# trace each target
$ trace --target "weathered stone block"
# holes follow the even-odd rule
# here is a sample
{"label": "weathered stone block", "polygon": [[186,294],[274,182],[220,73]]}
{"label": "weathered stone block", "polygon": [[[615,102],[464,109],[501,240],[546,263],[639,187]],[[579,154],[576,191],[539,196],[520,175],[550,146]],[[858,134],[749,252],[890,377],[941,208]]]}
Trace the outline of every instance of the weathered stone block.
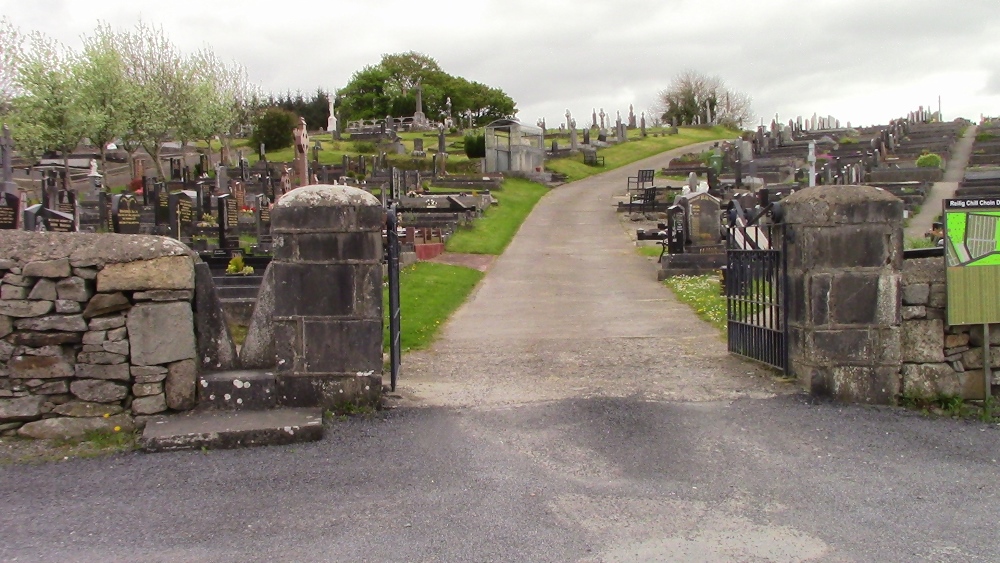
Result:
{"label": "weathered stone block", "polygon": [[944,284],[931,284],[930,294],[928,300],[928,304],[930,307],[945,308],[947,301],[947,292]]}
{"label": "weathered stone block", "polygon": [[87,302],[91,297],[92,293],[86,281],[78,277],[68,277],[57,282],[56,287],[58,298],[61,299],[79,302]]}
{"label": "weathered stone block", "polygon": [[54,380],[43,384],[33,389],[33,393],[37,395],[55,395],[69,393],[69,384],[67,380]]}
{"label": "weathered stone block", "polygon": [[10,259],[2,258],[0,261],[0,270],[9,270],[17,267],[17,262]]}
{"label": "weathered stone block", "polygon": [[112,365],[125,363],[126,357],[120,354],[101,351],[103,352],[80,352],[77,357],[77,362],[85,364]]}
{"label": "weathered stone block", "polygon": [[23,351],[23,355],[42,356],[54,356],[59,357],[63,356],[63,350],[61,346],[57,345],[48,345],[46,346],[30,348],[26,347]]}
{"label": "weathered stone block", "polygon": [[3,284],[0,288],[0,299],[5,300],[23,300],[28,298],[28,296],[31,292],[31,288],[20,286],[7,284]]}
{"label": "weathered stone block", "polygon": [[197,366],[193,359],[177,361],[169,365],[164,387],[167,407],[176,410],[188,410],[194,407],[196,403]]}
{"label": "weathered stone block", "polygon": [[4,315],[12,317],[25,318],[35,317],[43,315],[53,310],[54,303],[50,301],[10,300],[0,300],[0,315]]}
{"label": "weathered stone block", "polygon": [[75,376],[80,379],[91,379],[114,380],[128,381],[130,378],[130,371],[128,363],[108,364],[98,364],[78,363],[74,366],[75,372]]}
{"label": "weathered stone block", "polygon": [[874,273],[844,273],[833,276],[830,289],[830,297],[832,312],[832,324],[873,324],[877,318],[879,301],[879,274]]}
{"label": "weathered stone block", "polygon": [[8,284],[16,286],[29,287],[27,288],[33,287],[35,280],[22,275],[12,273],[8,273],[3,276],[2,281],[4,284]]}
{"label": "weathered stone block", "polygon": [[5,362],[11,358],[16,349],[14,345],[9,342],[5,340],[0,340],[0,362]]}
{"label": "weathered stone block", "polygon": [[926,315],[926,307],[922,306],[903,306],[901,309],[901,315],[903,320],[920,319],[924,318]]}
{"label": "weathered stone block", "polygon": [[[984,331],[982,325],[972,325],[969,329],[969,341],[970,345],[977,347],[984,345]],[[989,329],[991,346],[1000,346],[1000,325],[996,324],[992,324]]]}
{"label": "weathered stone block", "polygon": [[22,269],[22,275],[26,277],[61,278],[71,276],[71,269],[68,257],[60,259],[28,262]]}
{"label": "weathered stone block", "polygon": [[0,422],[28,421],[38,419],[42,414],[42,406],[45,401],[45,397],[37,396],[26,396],[24,397],[9,399],[0,399]]}
{"label": "weathered stone block", "polygon": [[134,414],[139,415],[149,415],[159,413],[167,410],[167,404],[164,394],[160,393],[155,395],[137,397],[132,403],[131,407]]}
{"label": "weathered stone block", "polygon": [[276,363],[273,319],[275,292],[273,273],[274,263],[272,262],[266,268],[253,312],[245,341],[239,353],[239,364],[246,369],[273,369]]}
{"label": "weathered stone block", "polygon": [[173,289],[182,290],[194,288],[194,271],[192,258],[188,256],[167,256],[153,259],[119,264],[108,264],[97,275],[97,292],[138,291],[160,289]]}
{"label": "weathered stone block", "polygon": [[121,340],[119,341],[107,341],[102,344],[103,349],[108,352],[125,356],[129,355],[129,340]]}
{"label": "weathered stone block", "polygon": [[92,280],[96,279],[98,270],[96,268],[74,267],[72,269],[72,275],[79,277],[86,280]]}
{"label": "weathered stone block", "polygon": [[85,380],[78,380],[71,383],[70,388],[71,393],[81,399],[88,402],[109,403],[120,401],[126,397],[128,393],[128,388],[126,385],[105,380],[99,380],[87,379]]}
{"label": "weathered stone block", "polygon": [[107,340],[112,342],[116,342],[124,340],[127,338],[127,330],[124,326],[120,328],[114,329],[107,331]]}
{"label": "weathered stone block", "polygon": [[25,355],[15,357],[8,363],[13,379],[41,379],[68,378],[74,376],[74,367],[62,357],[44,356],[30,356]]}
{"label": "weathered stone block", "polygon": [[233,342],[221,301],[216,293],[211,272],[207,264],[201,263],[195,266],[196,279],[195,326],[198,357],[201,369],[206,371],[233,370],[239,366],[236,348]]}
{"label": "weathered stone block", "polygon": [[[968,369],[984,369],[984,348],[972,348],[962,354],[961,360],[964,366]],[[991,367],[996,368],[1000,367],[1000,348],[991,347],[990,351]]]}
{"label": "weathered stone block", "polygon": [[194,292],[190,290],[152,290],[148,291],[136,292],[133,296],[134,301],[153,301],[157,302],[172,301],[191,301],[194,297]]}
{"label": "weathered stone block", "polygon": [[65,314],[76,314],[82,312],[82,307],[80,303],[76,301],[57,299],[55,302],[55,309],[56,313]]}
{"label": "weathered stone block", "polygon": [[817,330],[807,335],[806,354],[809,362],[820,365],[837,365],[845,363],[860,363],[872,361],[872,345],[870,332],[866,329],[840,329],[838,330]]}
{"label": "weathered stone block", "polygon": [[913,363],[940,363],[944,361],[944,324],[942,320],[911,320],[902,324],[902,339],[903,361]]}
{"label": "weathered stone block", "polygon": [[167,375],[167,371],[166,367],[160,366],[131,366],[131,374],[135,383],[156,383],[164,381]]}
{"label": "weathered stone block", "polygon": [[28,296],[28,299],[54,301],[57,299],[56,283],[53,279],[40,278],[35,284]]}
{"label": "weathered stone block", "polygon": [[926,283],[917,283],[915,284],[910,284],[903,287],[902,301],[904,305],[927,305],[930,294],[930,284]]}
{"label": "weathered stone block", "polygon": [[100,345],[107,340],[107,331],[100,330],[102,331],[90,331],[83,333],[82,343],[86,345]]}
{"label": "weathered stone block", "polygon": [[132,306],[128,298],[121,292],[113,293],[99,293],[94,295],[88,302],[83,314],[84,319],[89,319],[128,309]]}
{"label": "weathered stone block", "polygon": [[[190,304],[185,302],[153,303],[139,303],[130,310],[127,322],[128,333],[131,346],[132,363],[136,365],[157,365],[196,357],[196,349],[194,331],[194,319]],[[165,339],[163,335],[171,335]]]}
{"label": "weathered stone block", "polygon": [[382,332],[381,320],[322,322],[307,320],[303,322],[303,350],[302,357],[308,366],[306,371],[333,373],[382,372],[382,343],[380,339]]}
{"label": "weathered stone block", "polygon": [[18,345],[38,348],[39,347],[52,345],[77,344],[81,342],[81,333],[75,332],[18,332],[10,335],[10,340],[13,344]]}
{"label": "weathered stone block", "polygon": [[355,283],[354,276],[356,268],[352,265],[296,264],[281,263],[272,263],[275,287],[282,288],[283,298],[275,301],[274,317],[295,316],[341,316],[354,314],[355,295],[354,291]]}
{"label": "weathered stone block", "polygon": [[13,323],[11,318],[4,315],[0,315],[0,339],[10,334],[13,330]]}
{"label": "weathered stone block", "polygon": [[[16,328],[20,330],[41,331],[53,331],[82,332],[87,330],[87,324],[84,320],[81,315],[51,315],[29,318],[25,318],[19,319],[14,322]],[[51,302],[38,302],[41,303],[47,303],[51,304]]]}
{"label": "weathered stone block", "polygon": [[106,418],[102,417],[80,418],[67,417],[53,418],[27,423],[17,430],[19,436],[37,439],[64,440],[71,440],[80,438],[91,431],[122,432],[132,432],[135,428],[133,419],[125,414],[119,414]]}
{"label": "weathered stone block", "polygon": [[[132,394],[137,397],[142,397],[160,394],[164,392],[163,384],[158,382],[154,382],[152,383],[137,383],[132,386]],[[163,407],[166,408],[165,402]]]}
{"label": "weathered stone block", "polygon": [[106,415],[111,416],[123,412],[123,408],[119,405],[72,400],[53,409],[53,412],[64,416],[85,418],[86,417],[102,417]]}
{"label": "weathered stone block", "polygon": [[102,316],[89,319],[89,329],[93,331],[100,330],[110,330],[126,326],[124,315],[119,314],[108,316]]}

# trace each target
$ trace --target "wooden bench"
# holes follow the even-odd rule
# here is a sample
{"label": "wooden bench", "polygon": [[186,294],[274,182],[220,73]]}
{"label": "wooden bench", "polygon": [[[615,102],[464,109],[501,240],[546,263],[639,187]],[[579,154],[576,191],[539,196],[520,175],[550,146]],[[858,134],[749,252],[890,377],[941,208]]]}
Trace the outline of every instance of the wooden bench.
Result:
{"label": "wooden bench", "polygon": [[637,176],[633,177],[628,177],[627,182],[627,192],[631,197],[635,192],[636,194],[653,185],[655,172],[652,168],[647,170],[639,170]]}
{"label": "wooden bench", "polygon": [[583,152],[583,160],[584,164],[591,166],[605,166],[605,160],[603,156],[598,156],[596,150],[592,152]]}

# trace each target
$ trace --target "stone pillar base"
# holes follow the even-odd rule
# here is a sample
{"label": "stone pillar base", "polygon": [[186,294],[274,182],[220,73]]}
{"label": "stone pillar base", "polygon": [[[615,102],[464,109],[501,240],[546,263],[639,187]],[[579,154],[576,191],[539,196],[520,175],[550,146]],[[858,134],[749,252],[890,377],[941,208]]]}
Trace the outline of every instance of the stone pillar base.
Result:
{"label": "stone pillar base", "polygon": [[326,409],[336,409],[348,404],[378,407],[381,399],[382,383],[382,374],[364,375],[308,373],[310,374],[286,374],[278,375],[275,384],[278,404],[287,407],[320,407]]}

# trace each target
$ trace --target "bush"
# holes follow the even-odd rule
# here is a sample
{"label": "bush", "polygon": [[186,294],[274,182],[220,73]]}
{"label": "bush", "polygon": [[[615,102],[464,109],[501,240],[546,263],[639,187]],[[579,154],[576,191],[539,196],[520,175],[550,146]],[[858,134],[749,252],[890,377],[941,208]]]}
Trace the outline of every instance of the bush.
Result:
{"label": "bush", "polygon": [[921,155],[916,161],[917,167],[926,168],[940,168],[942,164],[942,158],[938,154],[932,153]]}
{"label": "bush", "polygon": [[267,151],[273,151],[283,149],[291,146],[293,142],[293,131],[298,123],[298,117],[292,112],[279,108],[268,108],[255,119],[251,140],[252,146],[256,149],[263,143]]}
{"label": "bush", "polygon": [[364,141],[357,141],[353,142],[354,152],[361,154],[367,154],[378,153],[376,145],[372,142]]}
{"label": "bush", "polygon": [[485,134],[480,133],[480,134],[471,133],[465,135],[464,142],[464,147],[466,156],[471,159],[476,158],[483,158],[486,156],[485,147]]}
{"label": "bush", "polygon": [[840,138],[839,143],[839,144],[843,145],[850,144],[857,144],[859,141],[855,138],[847,136]]}

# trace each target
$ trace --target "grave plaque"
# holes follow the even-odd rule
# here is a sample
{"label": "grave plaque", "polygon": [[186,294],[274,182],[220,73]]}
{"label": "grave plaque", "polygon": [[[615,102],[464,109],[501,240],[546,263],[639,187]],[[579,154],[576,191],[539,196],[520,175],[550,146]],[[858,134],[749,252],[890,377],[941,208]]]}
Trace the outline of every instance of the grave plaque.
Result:
{"label": "grave plaque", "polygon": [[17,229],[19,225],[18,215],[20,199],[15,194],[0,192],[0,229],[6,230]]}
{"label": "grave plaque", "polygon": [[177,191],[169,194],[169,210],[170,216],[169,220],[170,236],[177,239],[190,236],[192,223],[194,216],[194,207],[191,195],[186,191]]}
{"label": "grave plaque", "polygon": [[246,200],[246,188],[243,182],[234,182],[231,189],[232,195],[233,195],[238,209],[242,210],[247,207]]}
{"label": "grave plaque", "polygon": [[212,215],[212,197],[213,185],[210,180],[204,180],[197,183],[196,195],[198,216],[196,220],[201,220],[203,215]]}
{"label": "grave plaque", "polygon": [[693,246],[709,246],[718,244],[721,237],[721,222],[720,215],[721,209],[720,200],[706,193],[700,193],[687,197],[689,212],[689,237]]}
{"label": "grave plaque", "polygon": [[155,225],[169,225],[170,209],[169,199],[170,195],[164,183],[154,183],[154,206],[154,221]]}
{"label": "grave plaque", "polygon": [[219,237],[219,247],[225,249],[239,247],[238,230],[239,228],[238,217],[239,210],[235,198],[229,194],[218,196],[218,213],[217,217]]}
{"label": "grave plaque", "polygon": [[74,232],[74,220],[73,216],[62,212],[46,208],[41,204],[37,204],[24,210],[24,222],[25,230],[37,231],[41,232],[45,231],[54,232]]}
{"label": "grave plaque", "polygon": [[133,194],[120,194],[113,197],[112,208],[113,232],[124,234],[138,234],[140,231],[140,218],[139,203]]}
{"label": "grave plaque", "polygon": [[99,224],[100,230],[107,232],[114,232],[112,215],[113,216],[112,210],[113,196],[109,192],[103,191],[98,192]]}
{"label": "grave plaque", "polygon": [[270,234],[270,202],[266,196],[262,195],[258,195],[256,199],[256,225],[258,237]]}

